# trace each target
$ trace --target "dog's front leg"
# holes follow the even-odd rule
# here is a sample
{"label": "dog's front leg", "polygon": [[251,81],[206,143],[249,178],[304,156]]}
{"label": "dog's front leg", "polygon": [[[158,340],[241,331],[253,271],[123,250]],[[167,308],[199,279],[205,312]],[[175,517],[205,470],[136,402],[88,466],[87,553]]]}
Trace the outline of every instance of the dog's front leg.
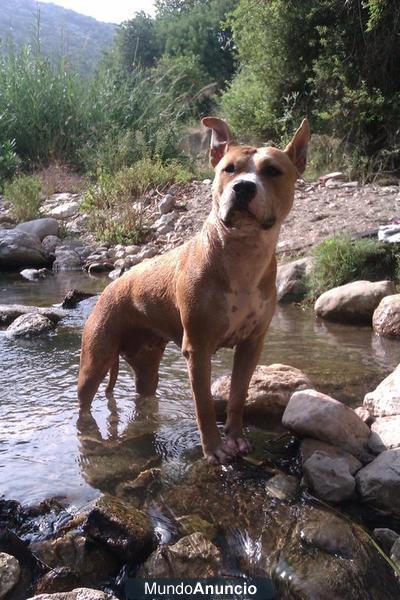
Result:
{"label": "dog's front leg", "polygon": [[182,349],[183,354],[186,358],[191,386],[196,410],[196,415],[201,437],[201,441],[204,455],[210,463],[217,464],[219,463],[224,464],[230,462],[234,457],[236,453],[222,441],[217,427],[214,401],[211,392],[211,351],[203,347],[193,346],[188,340],[184,338]]}
{"label": "dog's front leg", "polygon": [[249,383],[262,351],[265,333],[260,334],[262,335],[244,341],[236,346],[227,411],[227,418],[225,427],[225,431],[227,438],[226,443],[231,449],[237,453],[243,454],[249,451],[251,447],[249,443],[243,436],[243,414],[244,406],[248,391]]}

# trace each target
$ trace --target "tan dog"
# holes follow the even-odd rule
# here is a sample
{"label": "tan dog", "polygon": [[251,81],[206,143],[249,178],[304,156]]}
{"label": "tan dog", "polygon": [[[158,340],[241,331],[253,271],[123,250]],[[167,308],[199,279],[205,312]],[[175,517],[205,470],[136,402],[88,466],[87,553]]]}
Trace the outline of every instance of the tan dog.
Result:
{"label": "tan dog", "polygon": [[[308,123],[305,119],[284,151],[271,147],[258,148],[234,144],[225,121],[207,116],[202,123],[212,130],[210,160],[215,172],[212,209],[200,233],[183,245],[151,260],[139,264],[107,287],[101,295],[84,328],[78,388],[81,413],[90,410],[91,402],[103,378],[110,370],[110,381],[107,391],[112,391],[118,372],[118,359],[121,355],[133,369],[136,377],[136,392],[142,395],[153,395],[157,389],[159,365],[166,345],[171,339],[181,348],[187,363],[204,454],[210,462],[225,463],[250,449],[242,434],[242,416],[249,383],[263,347],[264,337],[274,312],[276,301],[276,265],[275,250],[281,225],[292,207],[296,178],[305,169],[307,148],[310,135]],[[211,390],[211,357],[220,347],[236,346],[224,441],[219,435]]]}

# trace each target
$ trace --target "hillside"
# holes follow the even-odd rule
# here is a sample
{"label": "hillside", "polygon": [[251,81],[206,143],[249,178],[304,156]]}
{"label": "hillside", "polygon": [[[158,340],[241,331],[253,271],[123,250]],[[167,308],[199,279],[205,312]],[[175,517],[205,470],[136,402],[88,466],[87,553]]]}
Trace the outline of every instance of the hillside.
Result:
{"label": "hillside", "polygon": [[95,19],[52,4],[38,3],[34,0],[1,0],[0,21],[0,38],[4,47],[10,38],[18,45],[31,42],[36,34],[38,26],[38,5],[40,17],[40,35],[41,47],[45,54],[56,60],[61,56],[65,56],[73,63],[79,66],[80,71],[84,74],[90,73],[96,66],[103,53],[111,47],[116,26],[113,24],[100,22]]}

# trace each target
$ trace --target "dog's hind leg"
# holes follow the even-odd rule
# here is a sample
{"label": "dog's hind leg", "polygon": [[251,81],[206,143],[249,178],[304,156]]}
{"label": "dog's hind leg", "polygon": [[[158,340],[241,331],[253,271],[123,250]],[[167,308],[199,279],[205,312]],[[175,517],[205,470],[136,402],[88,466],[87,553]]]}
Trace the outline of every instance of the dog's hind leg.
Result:
{"label": "dog's hind leg", "polygon": [[119,357],[117,357],[113,363],[110,370],[109,375],[109,381],[105,390],[105,394],[107,398],[111,396],[116,383],[119,371]]}
{"label": "dog's hind leg", "polygon": [[134,371],[136,384],[136,392],[142,396],[153,396],[155,393],[158,385],[159,377],[159,367],[165,349],[166,343],[160,341],[160,344],[144,345],[132,358],[126,357],[127,361]]}

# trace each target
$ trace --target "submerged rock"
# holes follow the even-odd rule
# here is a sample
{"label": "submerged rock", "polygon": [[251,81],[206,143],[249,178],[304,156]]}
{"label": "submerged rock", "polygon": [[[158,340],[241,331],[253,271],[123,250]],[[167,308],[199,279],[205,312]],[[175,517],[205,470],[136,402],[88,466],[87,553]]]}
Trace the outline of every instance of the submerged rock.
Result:
{"label": "submerged rock", "polygon": [[21,569],[18,560],[13,556],[4,552],[0,552],[0,599],[4,598],[8,593],[18,582],[20,575]]}
{"label": "submerged rock", "polygon": [[8,326],[16,319],[22,315],[31,314],[39,314],[44,316],[55,324],[59,322],[61,318],[67,314],[62,310],[51,307],[43,307],[27,306],[15,304],[8,305],[0,305],[0,327]]}
{"label": "submerged rock", "polygon": [[[304,373],[295,367],[279,364],[266,365],[258,365],[255,370],[251,379],[245,406],[244,413],[247,420],[252,421],[259,426],[263,424],[269,425],[271,420],[280,419],[288,403],[291,396],[295,391],[313,388],[312,383]],[[218,378],[212,386],[212,393],[217,405],[218,412],[222,414],[225,412],[229,394],[231,380],[229,375],[225,375]]]}
{"label": "submerged rock", "polygon": [[97,294],[84,292],[76,289],[70,289],[66,294],[61,304],[62,309],[68,309],[75,308],[81,301],[94,296]]}
{"label": "submerged rock", "polygon": [[400,365],[398,365],[396,369],[378,385],[374,391],[367,394],[365,396],[363,404],[368,410],[372,416],[377,417],[400,415]]}
{"label": "submerged rock", "polygon": [[0,269],[17,269],[27,267],[41,267],[46,266],[49,262],[49,258],[42,245],[38,236],[16,229],[6,230],[0,228]]}
{"label": "submerged rock", "polygon": [[294,500],[298,494],[299,490],[299,482],[297,478],[293,476],[282,473],[279,473],[270,478],[266,483],[266,490],[269,495],[280,500]]}
{"label": "submerged rock", "polygon": [[352,409],[330,397],[314,390],[296,391],[291,397],[282,419],[283,425],[300,436],[305,436],[332,444],[352,454],[361,460],[369,460],[369,455],[367,449],[368,440],[370,435],[370,429],[358,416]]}
{"label": "submerged rock", "polygon": [[95,589],[85,588],[78,588],[68,592],[62,592],[51,594],[42,594],[31,597],[27,600],[117,600],[116,596]]}
{"label": "submerged rock", "polygon": [[357,473],[356,478],[359,493],[363,501],[377,508],[400,517],[400,448],[391,450],[387,450],[383,452],[369,464],[362,469]]}
{"label": "submerged rock", "polygon": [[103,496],[97,501],[95,506],[88,514],[84,529],[87,536],[102,543],[109,551],[125,561],[139,563],[146,559],[157,544],[152,526],[146,514],[139,510],[124,503],[116,498],[109,496]]}
{"label": "submerged rock", "polygon": [[390,281],[371,282],[369,281],[356,281],[332,289],[322,294],[317,300],[314,307],[316,315],[322,318],[333,321],[355,323],[366,323],[371,324],[373,314],[380,302],[384,297],[394,293],[395,289],[394,283]]}
{"label": "submerged rock", "polygon": [[374,312],[373,317],[373,327],[375,332],[380,335],[387,337],[396,337],[400,338],[400,294],[395,294],[383,298]]}
{"label": "submerged rock", "polygon": [[299,259],[286,264],[280,265],[277,270],[277,278],[276,282],[277,294],[277,298],[278,302],[297,302],[302,300],[306,293],[306,280],[311,271],[313,262],[312,257],[307,257],[305,258]]}
{"label": "submerged rock", "polygon": [[29,338],[34,337],[48,333],[54,330],[55,324],[44,315],[37,313],[28,313],[21,316],[14,320],[8,328],[6,332],[6,337],[10,339],[21,338]]}

